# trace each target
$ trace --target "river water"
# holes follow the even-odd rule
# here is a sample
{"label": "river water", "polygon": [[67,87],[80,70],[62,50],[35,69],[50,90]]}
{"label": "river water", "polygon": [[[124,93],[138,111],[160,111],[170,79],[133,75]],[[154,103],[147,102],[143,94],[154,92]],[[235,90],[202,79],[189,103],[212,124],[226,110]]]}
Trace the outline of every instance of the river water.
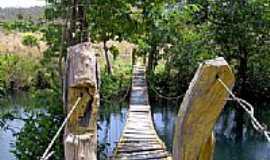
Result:
{"label": "river water", "polygon": [[[240,144],[234,142],[228,137],[229,133],[228,129],[221,131],[222,125],[222,120],[219,120],[216,126],[216,133],[217,139],[214,157],[215,160],[270,160],[270,145],[262,138],[258,139],[254,138],[246,138],[246,140]],[[101,109],[101,114],[99,124],[98,138],[99,144],[104,146],[102,153],[105,157],[110,157],[113,153],[113,151],[121,135],[124,126],[127,113],[128,109],[127,107],[116,107],[119,109],[114,109],[110,110],[106,109]],[[177,114],[177,108],[173,105],[165,105],[157,104],[152,106],[152,116],[157,132],[161,138],[166,144],[169,150],[171,151],[172,147],[174,124],[175,119]],[[15,138],[11,131],[0,130],[0,160],[15,160],[14,156],[10,152],[10,150],[14,149],[14,145],[11,144],[15,142]],[[16,128],[15,130],[19,131],[22,126],[23,128],[23,122],[18,120],[14,120],[12,121],[8,121],[8,124]]]}
{"label": "river water", "polygon": [[[270,160],[270,145],[266,140],[262,139],[258,139],[248,138],[240,144],[236,143],[225,135],[230,133],[218,133],[219,128],[221,128],[222,122],[222,117],[216,126],[216,136],[217,140],[216,145],[214,157],[215,160]],[[172,144],[173,138],[174,124],[177,113],[177,108],[172,105],[163,105],[157,104],[152,106],[152,117],[154,121],[155,127],[157,132],[166,145],[171,152],[172,149]],[[108,144],[105,148],[105,155],[113,155],[113,150],[116,145],[116,143],[119,139],[124,126],[127,110],[125,107],[121,108],[121,112],[116,113],[112,113],[108,119],[100,122],[101,129],[99,132],[99,143]],[[226,128],[224,132],[228,132]]]}

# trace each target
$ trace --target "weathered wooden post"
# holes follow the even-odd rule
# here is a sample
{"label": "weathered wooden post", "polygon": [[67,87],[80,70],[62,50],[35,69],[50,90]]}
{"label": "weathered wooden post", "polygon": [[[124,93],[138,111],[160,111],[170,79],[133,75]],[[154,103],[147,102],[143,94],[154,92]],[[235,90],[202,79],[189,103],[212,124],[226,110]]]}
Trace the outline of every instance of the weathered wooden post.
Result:
{"label": "weathered wooden post", "polygon": [[70,118],[65,129],[64,141],[65,149],[65,160],[96,160],[97,158],[96,151],[97,153],[97,113],[99,105],[99,72],[98,65],[96,57],[95,52],[90,43],[86,42],[68,48],[68,55],[66,65],[66,77],[65,82],[66,92],[64,97],[65,105],[66,112],[68,113],[72,107],[79,97],[81,97],[81,101]]}
{"label": "weathered wooden post", "polygon": [[232,88],[234,84],[235,79],[233,74],[229,66],[226,61],[222,58],[218,58],[206,61],[200,65],[193,79],[190,84],[180,108],[177,119],[175,130],[174,142],[173,147],[173,160],[210,160],[213,158],[213,154],[215,142],[214,136],[212,132],[217,119],[219,116],[226,102],[226,98],[228,98],[229,94],[217,79],[219,78],[226,83],[228,87]]}

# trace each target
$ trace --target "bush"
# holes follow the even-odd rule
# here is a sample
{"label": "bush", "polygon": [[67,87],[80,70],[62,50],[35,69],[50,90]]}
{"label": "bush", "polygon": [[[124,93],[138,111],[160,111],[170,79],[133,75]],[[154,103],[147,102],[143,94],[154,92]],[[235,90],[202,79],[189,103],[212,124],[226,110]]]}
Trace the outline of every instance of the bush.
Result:
{"label": "bush", "polygon": [[[60,88],[58,91],[50,89],[46,89],[44,90],[36,90],[31,93],[32,97],[32,108],[36,108],[36,110],[31,109],[28,113],[30,113],[30,117],[28,117],[23,121],[25,122],[24,126],[20,132],[16,134],[16,143],[15,141],[16,148],[12,152],[16,157],[16,158],[20,160],[39,159],[42,155],[50,142],[57,131],[64,118],[62,105],[60,97],[61,97]],[[63,147],[61,136],[56,140],[51,151],[55,151],[51,159],[57,160],[61,160],[64,155],[63,152],[64,145]]]}
{"label": "bush", "polygon": [[127,92],[128,88],[130,87],[132,66],[129,64],[128,64],[122,60],[119,59],[119,60],[114,61],[113,67],[114,71],[112,75],[108,74],[107,74],[106,70],[102,70],[101,73],[101,78],[102,76],[101,83],[101,92],[100,90],[102,100],[106,102],[107,101],[115,101],[122,99],[118,97],[124,97]]}
{"label": "bush", "polygon": [[11,89],[9,90],[20,89],[26,89],[32,86],[33,81],[36,76],[36,70],[41,67],[40,66],[37,60],[33,59],[10,54],[8,55],[0,55],[0,76],[1,74],[0,81],[0,90],[6,90]]}
{"label": "bush", "polygon": [[11,31],[13,30],[21,32],[35,32],[39,30],[39,26],[34,24],[31,20],[17,20],[19,21],[5,22],[2,24],[4,30],[5,29],[7,31]]}
{"label": "bush", "polygon": [[35,47],[33,46],[38,46],[38,40],[35,36],[31,35],[26,35],[24,36],[23,36],[22,40],[22,44],[26,46]]}

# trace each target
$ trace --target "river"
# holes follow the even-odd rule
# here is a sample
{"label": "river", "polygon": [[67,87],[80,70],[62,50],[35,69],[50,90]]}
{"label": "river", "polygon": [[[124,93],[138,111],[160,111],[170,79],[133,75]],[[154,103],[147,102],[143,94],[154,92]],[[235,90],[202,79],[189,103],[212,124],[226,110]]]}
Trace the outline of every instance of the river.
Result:
{"label": "river", "polygon": [[[214,160],[270,160],[270,146],[265,139],[261,138],[260,139],[252,138],[247,138],[241,143],[236,143],[232,141],[229,137],[229,133],[228,129],[222,130],[222,116],[217,124],[215,128],[217,140],[216,145],[214,156]],[[117,142],[119,139],[124,126],[128,108],[126,107],[115,107],[119,109],[115,109],[109,110],[101,109],[101,115],[98,124],[99,125],[98,138],[99,143],[104,147],[102,151],[104,157],[110,157],[112,154]],[[166,144],[169,150],[171,151],[172,147],[174,124],[177,112],[177,108],[173,105],[168,105],[154,104],[152,108],[152,116],[154,123],[157,132],[161,138]],[[10,150],[14,149],[14,143],[16,139],[11,131],[7,130],[0,130],[0,160],[15,160],[15,158],[10,151]],[[15,131],[19,131],[23,126],[23,122],[19,120],[14,120],[12,121],[8,121],[8,125],[15,127]],[[21,114],[25,114],[19,110],[16,111]],[[231,124],[232,122],[228,123]]]}

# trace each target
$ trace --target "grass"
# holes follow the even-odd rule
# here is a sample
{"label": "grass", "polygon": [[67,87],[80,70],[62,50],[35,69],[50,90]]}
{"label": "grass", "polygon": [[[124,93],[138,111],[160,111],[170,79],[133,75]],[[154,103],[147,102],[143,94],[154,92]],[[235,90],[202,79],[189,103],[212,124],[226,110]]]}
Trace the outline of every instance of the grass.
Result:
{"label": "grass", "polygon": [[0,78],[0,90],[5,90],[12,89],[10,90],[19,89],[24,89],[28,88],[34,84],[37,72],[37,71],[40,67],[39,61],[37,59],[33,58],[26,57],[20,56],[13,54],[4,54],[0,55],[0,73],[1,77]]}
{"label": "grass", "polygon": [[0,30],[0,54],[11,53],[15,53],[18,55],[32,57],[39,58],[43,56],[43,52],[47,49],[46,43],[42,41],[38,41],[38,45],[39,47],[34,46],[34,47],[23,45],[23,37],[27,35],[31,35],[36,37],[39,39],[40,39],[42,35],[39,33],[28,33],[8,32],[9,33]]}

